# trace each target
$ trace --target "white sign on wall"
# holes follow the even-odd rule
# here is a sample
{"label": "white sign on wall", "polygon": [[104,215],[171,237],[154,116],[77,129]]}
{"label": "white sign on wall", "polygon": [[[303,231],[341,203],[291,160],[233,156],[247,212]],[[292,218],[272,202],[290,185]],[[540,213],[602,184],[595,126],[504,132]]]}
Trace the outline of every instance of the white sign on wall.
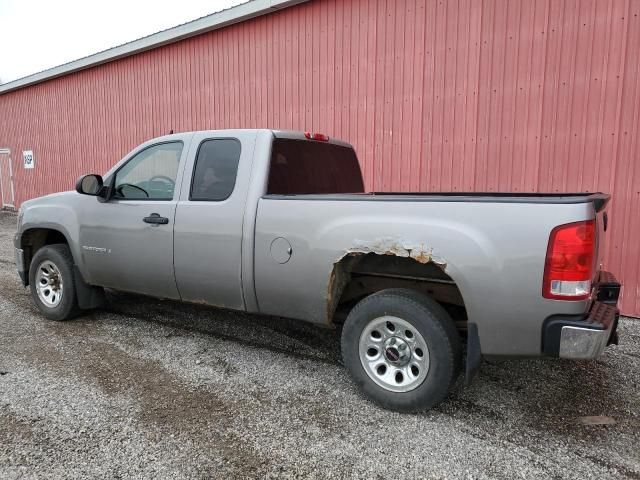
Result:
{"label": "white sign on wall", "polygon": [[24,168],[27,169],[33,169],[34,167],[34,160],[33,151],[23,151],[23,156]]}

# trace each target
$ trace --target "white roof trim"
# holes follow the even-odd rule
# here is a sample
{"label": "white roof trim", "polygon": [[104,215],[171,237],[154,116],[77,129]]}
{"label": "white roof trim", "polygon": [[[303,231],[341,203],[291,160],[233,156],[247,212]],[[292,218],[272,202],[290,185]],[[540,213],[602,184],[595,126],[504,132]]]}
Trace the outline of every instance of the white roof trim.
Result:
{"label": "white roof trim", "polygon": [[102,64],[132,55],[224,27],[295,5],[309,1],[310,0],[252,0],[247,2],[175,27],[167,29],[133,41],[74,61],[55,67],[0,85],[0,95],[11,91]]}

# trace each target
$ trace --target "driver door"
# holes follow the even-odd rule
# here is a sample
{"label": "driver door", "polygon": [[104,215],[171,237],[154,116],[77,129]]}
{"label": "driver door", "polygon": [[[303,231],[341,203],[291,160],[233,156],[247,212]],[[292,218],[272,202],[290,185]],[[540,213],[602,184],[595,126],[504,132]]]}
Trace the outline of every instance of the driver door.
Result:
{"label": "driver door", "polygon": [[114,187],[113,197],[107,202],[89,201],[87,207],[82,210],[80,222],[80,236],[83,261],[86,267],[89,283],[120,290],[146,294],[161,298],[180,299],[176,285],[173,264],[173,231],[178,192],[191,136],[182,135],[171,141],[145,145],[120,165],[105,181]]}

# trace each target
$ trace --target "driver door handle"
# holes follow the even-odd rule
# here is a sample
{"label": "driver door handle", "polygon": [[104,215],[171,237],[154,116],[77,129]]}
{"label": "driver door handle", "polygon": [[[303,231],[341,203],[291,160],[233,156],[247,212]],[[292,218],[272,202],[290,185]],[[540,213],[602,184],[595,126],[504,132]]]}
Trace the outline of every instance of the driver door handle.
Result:
{"label": "driver door handle", "polygon": [[169,219],[165,217],[161,217],[158,213],[153,213],[149,216],[142,219],[146,223],[158,225],[164,225],[169,223]]}

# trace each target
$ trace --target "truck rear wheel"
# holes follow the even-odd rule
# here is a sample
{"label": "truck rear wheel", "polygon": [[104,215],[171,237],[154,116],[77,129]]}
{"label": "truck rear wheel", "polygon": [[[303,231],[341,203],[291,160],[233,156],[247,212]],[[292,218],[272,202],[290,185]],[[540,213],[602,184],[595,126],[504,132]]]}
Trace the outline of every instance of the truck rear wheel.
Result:
{"label": "truck rear wheel", "polygon": [[437,302],[418,292],[405,289],[389,289],[372,294],[358,303],[347,317],[342,334],[342,354],[344,362],[355,382],[366,396],[385,408],[405,412],[424,410],[434,407],[445,399],[450,387],[456,379],[461,363],[461,345],[459,336],[449,315]]}
{"label": "truck rear wheel", "polygon": [[77,300],[75,284],[73,273],[73,260],[67,244],[55,244],[45,246],[38,250],[31,261],[29,272],[29,281],[32,296],[37,307],[44,316],[52,320],[60,321],[70,319],[78,315],[79,311]]}

